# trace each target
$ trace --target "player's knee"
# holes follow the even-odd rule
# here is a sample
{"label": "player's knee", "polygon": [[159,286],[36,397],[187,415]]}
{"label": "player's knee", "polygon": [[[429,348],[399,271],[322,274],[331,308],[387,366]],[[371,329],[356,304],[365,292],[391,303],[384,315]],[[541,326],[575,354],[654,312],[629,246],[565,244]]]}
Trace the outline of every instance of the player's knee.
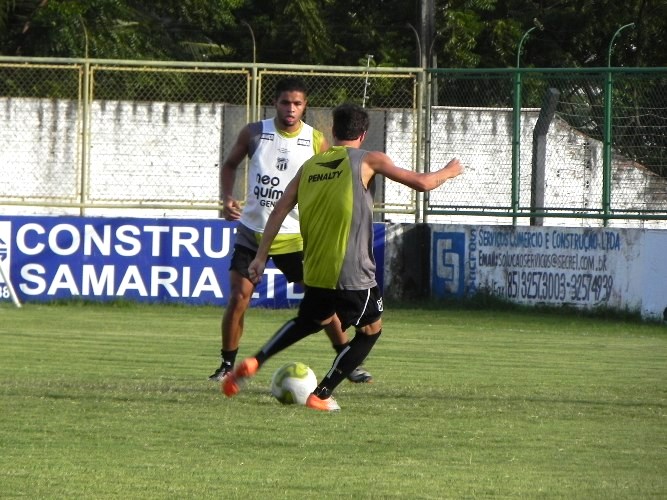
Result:
{"label": "player's knee", "polygon": [[232,289],[228,297],[228,307],[241,307],[246,308],[250,301],[251,296],[252,292],[248,293],[243,290],[239,289]]}
{"label": "player's knee", "polygon": [[382,321],[378,320],[368,325],[366,325],[360,328],[355,329],[356,333],[369,336],[378,335],[382,332]]}

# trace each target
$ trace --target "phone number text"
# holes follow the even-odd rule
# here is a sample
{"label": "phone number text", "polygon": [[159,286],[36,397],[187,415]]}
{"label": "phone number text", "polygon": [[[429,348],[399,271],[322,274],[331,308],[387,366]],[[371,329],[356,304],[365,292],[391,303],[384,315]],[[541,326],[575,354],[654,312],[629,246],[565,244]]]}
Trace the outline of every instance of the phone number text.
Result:
{"label": "phone number text", "polygon": [[506,296],[511,299],[522,299],[551,301],[594,302],[607,302],[611,296],[613,288],[613,276],[606,274],[576,273],[575,274],[539,271],[521,271],[515,270],[506,272]]}

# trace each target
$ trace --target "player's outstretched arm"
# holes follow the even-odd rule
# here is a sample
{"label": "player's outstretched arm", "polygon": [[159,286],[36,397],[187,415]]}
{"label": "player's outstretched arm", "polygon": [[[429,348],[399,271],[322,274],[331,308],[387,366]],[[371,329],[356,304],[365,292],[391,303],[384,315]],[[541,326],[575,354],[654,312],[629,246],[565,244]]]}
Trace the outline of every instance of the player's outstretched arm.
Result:
{"label": "player's outstretched arm", "polygon": [[443,167],[441,169],[426,173],[419,173],[396,166],[392,160],[386,154],[376,151],[372,151],[367,154],[364,159],[364,163],[367,167],[369,177],[375,174],[381,174],[388,178],[421,192],[433,190],[441,185],[447,180],[455,177],[459,175],[463,172],[463,167],[458,159],[453,159]]}

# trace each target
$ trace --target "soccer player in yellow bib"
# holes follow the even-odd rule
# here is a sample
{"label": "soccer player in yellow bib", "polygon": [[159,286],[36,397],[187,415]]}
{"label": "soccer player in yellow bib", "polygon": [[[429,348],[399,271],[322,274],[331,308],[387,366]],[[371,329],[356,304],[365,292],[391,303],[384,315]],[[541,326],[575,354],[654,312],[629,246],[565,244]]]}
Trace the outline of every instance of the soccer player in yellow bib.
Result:
{"label": "soccer player in yellow bib", "polygon": [[243,379],[254,376],[261,366],[272,356],[309,335],[321,330],[336,318],[340,319],[343,331],[354,326],[355,336],[346,348],[337,354],[330,369],[307,400],[306,406],[317,410],[336,411],[341,409],[332,395],[334,390],[368,355],[381,333],[383,305],[381,292],[376,282],[373,249],[373,224],[372,220],[374,177],[379,174],[419,191],[429,191],[462,173],[463,168],[457,159],[451,160],[446,166],[428,173],[419,173],[398,167],[383,152],[360,150],[369,126],[369,117],[364,109],[351,103],[336,107],[333,113],[334,146],[306,161],[289,185],[268,219],[256,256],[248,268],[250,279],[257,283],[261,278],[272,243],[283,221],[298,202],[300,214],[300,226],[304,244],[304,271],[305,295],[300,305],[297,317],[285,323],[255,355],[244,360],[224,379],[221,389],[229,397],[239,393]]}
{"label": "soccer player in yellow bib", "polygon": [[[221,324],[221,364],[208,379],[219,382],[233,369],[243,331],[245,314],[255,287],[248,274],[248,266],[254,257],[267,220],[275,204],[302,164],[314,154],[327,149],[328,144],[324,134],[302,121],[307,105],[307,88],[300,78],[285,78],[278,82],[275,91],[275,117],[247,124],[241,131],[221,167],[221,179],[223,190],[223,214],[226,220],[239,222],[229,273],[230,291]],[[302,283],[303,278],[303,243],[299,228],[299,215],[293,206],[280,225],[267,254],[290,282]],[[242,211],[239,202],[232,196],[237,168],[246,156],[249,158],[246,202]],[[340,352],[348,346],[349,339],[335,318],[325,329],[336,352]],[[357,366],[347,377],[351,382],[371,382],[371,373]]]}

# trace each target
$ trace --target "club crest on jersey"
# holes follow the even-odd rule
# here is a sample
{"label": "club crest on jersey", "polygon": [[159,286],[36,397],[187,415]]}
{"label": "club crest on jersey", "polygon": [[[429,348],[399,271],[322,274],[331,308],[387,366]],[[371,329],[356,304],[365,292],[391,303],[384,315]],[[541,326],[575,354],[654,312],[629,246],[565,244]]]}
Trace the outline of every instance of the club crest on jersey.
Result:
{"label": "club crest on jersey", "polygon": [[311,140],[306,138],[298,138],[297,143],[298,146],[310,146],[311,144]]}
{"label": "club crest on jersey", "polygon": [[288,163],[288,158],[284,158],[278,157],[280,158],[277,158],[276,166],[277,170],[281,171],[285,171],[288,167],[289,161]]}

